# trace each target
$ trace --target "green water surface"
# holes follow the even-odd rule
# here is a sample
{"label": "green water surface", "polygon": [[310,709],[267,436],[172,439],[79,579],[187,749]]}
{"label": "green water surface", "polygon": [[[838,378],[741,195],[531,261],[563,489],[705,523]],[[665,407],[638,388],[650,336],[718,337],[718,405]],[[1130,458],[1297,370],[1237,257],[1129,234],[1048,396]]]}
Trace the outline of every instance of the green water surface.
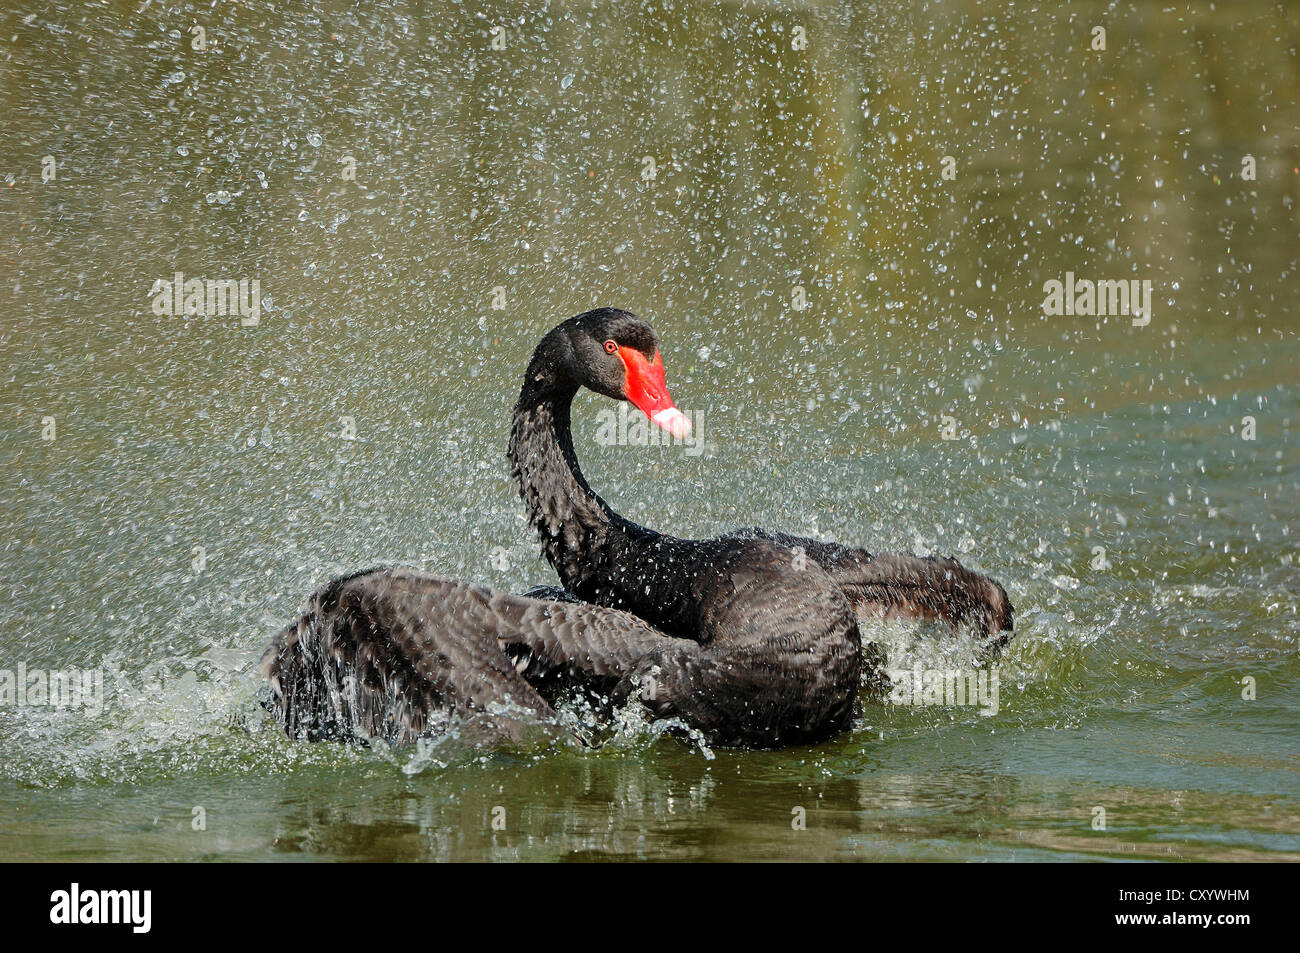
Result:
{"label": "green water surface", "polygon": [[[1297,259],[1300,255],[1300,15],[1293,4],[680,3],[40,3],[18,0],[0,12],[0,666],[109,672],[102,709],[0,704],[0,859],[1300,860],[1300,625]],[[756,524],[889,550],[948,553],[1003,581],[1017,608],[1016,638],[999,665],[999,710],[865,703],[854,731],[823,745],[772,752],[718,751],[628,718],[599,748],[478,750],[454,739],[401,751],[289,743],[261,712],[254,664],[268,640],[324,578],[378,563],[405,563],[518,591],[554,579],[527,531],[504,461],[510,407],[534,342],[561,318],[600,304],[631,308],[657,327],[675,401],[696,417],[702,448],[602,446],[592,436],[605,399],[584,394],[574,408],[578,451],[590,482],[630,519],[687,537]],[[1043,314],[1044,283],[1064,276],[1152,282],[1151,319]],[[259,281],[260,317],[155,314],[150,290],[175,274]],[[971,639],[921,625],[864,623],[898,669],[973,665]]]}

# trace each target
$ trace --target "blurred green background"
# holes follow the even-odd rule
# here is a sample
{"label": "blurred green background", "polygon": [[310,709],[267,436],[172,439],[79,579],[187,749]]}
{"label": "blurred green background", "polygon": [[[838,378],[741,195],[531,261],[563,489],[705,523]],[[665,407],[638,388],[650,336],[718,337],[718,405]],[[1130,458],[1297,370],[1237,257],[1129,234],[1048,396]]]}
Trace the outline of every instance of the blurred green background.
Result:
{"label": "blurred green background", "polygon": [[[121,669],[103,713],[0,706],[0,856],[7,858],[517,858],[1300,859],[1298,483],[1296,266],[1300,251],[1300,14],[1292,3],[751,3],[18,3],[0,13],[0,664]],[[887,549],[950,553],[1004,581],[1019,611],[1017,639],[1002,664],[1001,712],[866,705],[853,733],[818,748],[766,753],[709,751],[630,723],[598,751],[355,750],[287,743],[262,717],[251,663],[319,581],[344,570],[397,561],[518,590],[552,579],[527,532],[503,460],[509,410],[535,340],[562,318],[599,304],[630,308],[659,329],[674,398],[701,421],[707,450],[598,446],[589,432],[602,398],[579,399],[577,447],[590,482],[629,518],[688,537],[757,524]],[[256,328],[232,316],[159,317],[150,308],[153,283],[174,274],[259,281],[263,309]],[[1153,320],[1043,315],[1044,281],[1065,276],[1152,281]],[[964,665],[970,645],[936,630],[872,625],[895,667]],[[489,830],[490,807],[507,807],[507,831]],[[793,806],[808,808],[808,831],[789,829]],[[942,416],[956,420],[959,440],[940,439]],[[1094,807],[1107,807],[1109,830],[1092,830]],[[192,831],[193,807],[206,807],[207,831]]]}

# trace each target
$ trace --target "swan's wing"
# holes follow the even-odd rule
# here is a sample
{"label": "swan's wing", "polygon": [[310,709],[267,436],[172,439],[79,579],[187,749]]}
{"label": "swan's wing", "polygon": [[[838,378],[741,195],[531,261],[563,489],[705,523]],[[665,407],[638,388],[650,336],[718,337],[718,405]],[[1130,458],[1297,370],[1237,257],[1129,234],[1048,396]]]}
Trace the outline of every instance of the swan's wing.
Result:
{"label": "swan's wing", "polygon": [[1014,609],[1003,587],[994,580],[968,569],[951,558],[888,554],[868,555],[858,550],[863,556],[851,558],[834,567],[832,573],[860,613],[876,612],[884,616],[905,615],[943,619],[953,624],[972,623],[979,634],[1002,646],[1009,640],[1013,625]]}
{"label": "swan's wing", "polygon": [[581,602],[561,589],[531,590],[528,596],[493,593],[492,607],[506,622],[498,638],[503,646],[526,649],[547,668],[570,668],[588,678],[618,680],[629,674],[647,657],[688,647],[695,648],[694,642],[665,635],[632,613]]}
{"label": "swan's wing", "polygon": [[503,594],[483,586],[437,578],[409,570],[380,568],[335,580],[316,592],[302,616],[279,633],[262,659],[262,668],[271,685],[273,709],[292,737],[349,739],[370,736],[401,744],[438,729],[437,721],[456,714],[492,711],[507,734],[514,734],[502,709],[519,709],[535,718],[554,720],[555,712],[523,678],[501,648],[500,637],[511,634],[513,605],[504,616],[497,602]]}
{"label": "swan's wing", "polygon": [[955,560],[944,557],[919,557],[908,554],[877,554],[833,543],[752,529],[743,533],[763,536],[785,546],[802,548],[809,559],[816,561],[838,582],[859,615],[942,619],[955,625],[970,622],[995,650],[1006,644],[1013,625],[1013,608],[1003,587],[993,579],[968,569]]}

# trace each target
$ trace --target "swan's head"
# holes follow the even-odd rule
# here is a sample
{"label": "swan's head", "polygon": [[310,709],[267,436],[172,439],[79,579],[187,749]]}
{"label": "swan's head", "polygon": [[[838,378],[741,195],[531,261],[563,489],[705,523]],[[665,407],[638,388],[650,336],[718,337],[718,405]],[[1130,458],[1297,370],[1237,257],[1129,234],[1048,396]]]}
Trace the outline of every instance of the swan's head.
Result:
{"label": "swan's head", "polygon": [[613,399],[630,401],[652,421],[675,437],[685,437],[691,430],[690,420],[673,404],[666,385],[664,365],[659,351],[657,334],[648,323],[628,311],[605,308],[587,312],[570,319],[552,333],[563,333],[571,348],[570,371],[577,383]]}

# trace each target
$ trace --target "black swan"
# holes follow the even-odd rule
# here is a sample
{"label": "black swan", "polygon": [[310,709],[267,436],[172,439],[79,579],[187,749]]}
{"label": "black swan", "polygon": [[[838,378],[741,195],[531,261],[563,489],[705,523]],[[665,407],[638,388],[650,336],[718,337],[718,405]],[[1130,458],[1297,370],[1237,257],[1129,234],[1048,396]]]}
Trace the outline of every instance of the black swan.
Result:
{"label": "black swan", "polygon": [[332,581],[315,594],[303,616],[277,634],[261,665],[272,686],[271,707],[292,737],[382,739],[410,742],[453,713],[508,713],[553,722],[555,713],[538,689],[546,679],[561,673],[621,701],[635,690],[656,718],[676,717],[715,744],[766,748],[822,740],[849,728],[855,707],[864,655],[857,615],[911,616],[971,624],[989,653],[997,653],[1010,637],[1013,609],[1001,585],[946,558],[883,554],[752,528],[705,540],[680,539],[637,525],[619,515],[589,487],[578,466],[570,428],[570,404],[579,387],[632,403],[663,429],[682,437],[691,425],[669,398],[655,331],[635,314],[602,308],[573,317],[547,334],[535,349],[514,412],[508,456],[526,510],[563,588],[535,590],[523,596],[403,569],[374,569]]}

